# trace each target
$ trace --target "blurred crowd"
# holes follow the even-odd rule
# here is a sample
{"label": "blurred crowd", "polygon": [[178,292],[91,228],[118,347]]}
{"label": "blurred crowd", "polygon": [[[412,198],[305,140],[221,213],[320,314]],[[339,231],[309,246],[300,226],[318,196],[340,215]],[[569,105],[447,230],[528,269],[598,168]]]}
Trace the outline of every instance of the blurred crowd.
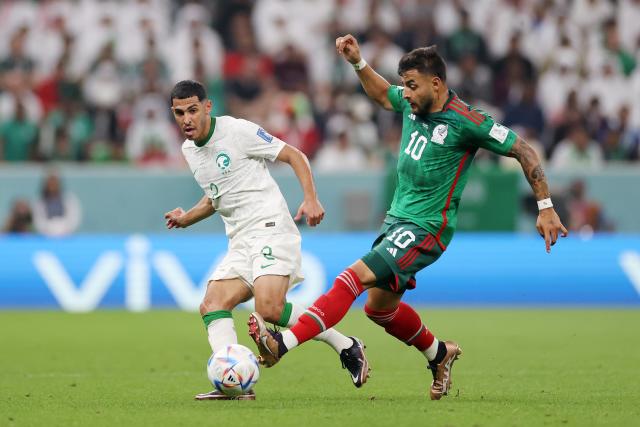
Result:
{"label": "blurred crowd", "polygon": [[398,83],[397,62],[403,53],[417,47],[435,44],[448,62],[448,83],[462,99],[487,111],[533,144],[552,168],[593,170],[610,161],[638,162],[640,155],[640,105],[635,100],[640,94],[640,0],[227,0],[223,1],[107,0],[3,0],[0,4],[0,159],[8,161],[130,162],[139,165],[184,166],[180,153],[181,139],[170,114],[168,94],[175,81],[192,78],[204,82],[214,103],[214,113],[238,116],[257,122],[274,134],[307,153],[318,171],[353,171],[382,167],[393,159],[401,132],[397,116],[376,108],[363,93],[354,72],[335,52],[335,37],[350,33],[359,39],[365,60],[392,83]]}

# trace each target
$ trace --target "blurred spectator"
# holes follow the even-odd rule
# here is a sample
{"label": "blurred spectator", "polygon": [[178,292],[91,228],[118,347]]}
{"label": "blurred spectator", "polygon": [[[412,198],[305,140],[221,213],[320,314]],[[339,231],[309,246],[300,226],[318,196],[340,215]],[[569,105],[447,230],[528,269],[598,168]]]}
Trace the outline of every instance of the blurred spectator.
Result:
{"label": "blurred spectator", "polygon": [[[105,147],[107,158],[118,157],[114,149],[117,141],[121,141],[121,133],[118,127],[117,109],[125,94],[125,90],[121,76],[123,69],[122,65],[117,61],[114,55],[114,44],[108,43],[103,48],[98,58],[91,67],[84,83],[83,92],[91,109],[94,126],[94,132],[93,136],[97,144]],[[96,151],[92,151],[90,155],[100,158]]]}
{"label": "blurred spectator", "polygon": [[152,95],[140,100],[136,108],[135,117],[127,132],[125,150],[128,159],[141,165],[160,164],[170,164],[179,162],[179,137],[173,125],[167,116],[162,97],[158,100]]}
{"label": "blurred spectator", "polygon": [[555,150],[551,159],[551,167],[556,169],[569,170],[578,170],[586,172],[595,170],[602,166],[603,158],[602,152],[599,145],[591,139],[585,127],[578,125],[573,128],[568,137],[559,143]]}
{"label": "blurred spectator", "polygon": [[307,93],[310,88],[309,84],[310,82],[305,53],[299,50],[293,44],[288,44],[274,57],[273,72],[278,85],[283,90],[293,92],[299,91]]}
{"label": "blurred spectator", "polygon": [[31,82],[31,75],[34,70],[35,63],[31,58],[27,56],[26,49],[26,41],[29,34],[29,27],[21,27],[11,37],[9,54],[5,58],[0,61],[0,72],[16,71],[20,71],[27,76],[27,81]]}
{"label": "blurred spectator", "polygon": [[31,208],[27,200],[21,199],[16,199],[13,203],[8,216],[3,226],[2,231],[6,233],[28,233],[33,232],[33,217]]}
{"label": "blurred spectator", "polygon": [[460,17],[460,27],[449,36],[446,42],[446,52],[448,59],[454,63],[460,62],[462,58],[470,56],[474,58],[479,62],[484,63],[488,62],[488,57],[487,50],[484,39],[480,34],[472,29],[471,26],[469,14],[465,9],[459,11]]}
{"label": "blurred spectator", "polygon": [[16,107],[15,117],[5,121],[0,122],[0,147],[2,147],[2,158],[6,161],[12,162],[32,160],[36,160],[37,148],[38,128],[37,123],[28,119],[23,103],[18,100]]}
{"label": "blurred spectator", "polygon": [[619,110],[617,117],[607,120],[603,146],[604,154],[606,160],[635,160],[638,153],[638,147],[640,144],[640,132],[636,129],[632,128],[630,122],[630,107],[624,104]]}
{"label": "blurred spectator", "polygon": [[332,172],[356,172],[366,170],[367,166],[367,159],[361,148],[356,146],[351,143],[349,133],[350,124],[348,118],[344,117],[336,118],[332,121],[329,131],[332,139],[326,142],[318,152],[314,164],[314,170],[321,173]]}
{"label": "blurred spectator", "polygon": [[43,180],[40,197],[34,204],[33,209],[33,214],[35,229],[40,233],[49,236],[63,236],[75,232],[80,224],[82,215],[80,204],[77,198],[73,193],[63,192],[61,181],[55,172],[49,172]]}
{"label": "blurred spectator", "polygon": [[594,232],[601,231],[612,231],[614,227],[606,219],[602,209],[599,203],[593,200],[589,200],[586,195],[586,186],[583,180],[577,180],[570,185],[568,202],[569,218],[569,230],[578,232],[582,234],[590,235]]}
{"label": "blurred spectator", "polygon": [[572,20],[585,35],[594,31],[592,29],[601,28],[603,23],[611,17],[613,13],[612,3],[608,0],[573,0],[572,7],[570,15]]}
{"label": "blurred spectator", "polygon": [[608,53],[616,58],[619,66],[625,76],[629,76],[633,71],[636,66],[636,61],[633,55],[632,55],[622,46],[616,21],[612,19],[604,23],[604,46]]}
{"label": "blurred spectator", "polygon": [[493,84],[494,92],[493,100],[499,106],[503,106],[511,99],[521,93],[523,87],[525,83],[535,78],[535,73],[532,62],[522,54],[520,43],[521,37],[519,33],[515,33],[511,37],[507,54],[495,62],[493,66],[494,80]]}
{"label": "blurred spectator", "polygon": [[367,62],[381,75],[389,80],[393,80],[397,75],[398,64],[399,58],[405,53],[400,47],[396,45],[387,33],[381,28],[374,27],[368,33],[368,37],[366,42],[362,44],[361,51],[363,58],[367,58]]}
{"label": "blurred spectator", "polygon": [[449,66],[447,70],[447,79],[450,85],[455,89],[457,94],[467,102],[473,104],[478,103],[488,103],[492,101],[491,82],[491,74],[489,68],[483,64],[479,64],[477,58],[471,54],[465,54],[460,59],[457,66],[453,65]]}
{"label": "blurred spectator", "polygon": [[524,84],[523,91],[519,100],[510,102],[506,107],[503,122],[507,127],[523,127],[531,131],[536,136],[542,135],[545,123],[542,110],[536,99],[536,87],[534,82],[530,81]]}
{"label": "blurred spectator", "polygon": [[[555,147],[580,122],[586,123],[588,133],[599,144],[607,161],[617,159],[639,160],[637,133],[640,126],[640,105],[634,97],[640,89],[640,67],[636,66],[640,52],[640,0],[232,0],[221,2],[194,0],[44,0],[0,2],[0,124],[15,121],[19,103],[27,122],[41,128],[39,141],[19,158],[28,160],[105,161],[122,160],[126,158],[125,138],[141,131],[137,106],[148,96],[166,97],[175,81],[187,78],[203,81],[214,101],[214,115],[231,114],[264,123],[312,156],[323,144],[322,131],[333,116],[347,115],[351,121],[350,142],[366,150],[370,162],[382,148],[379,135],[385,135],[395,122],[395,116],[372,105],[364,108],[354,95],[363,93],[355,73],[335,54],[334,37],[352,32],[360,41],[364,58],[393,84],[398,84],[397,63],[403,53],[417,47],[437,44],[447,61],[449,85],[465,100],[485,110],[524,133],[534,135],[551,157]],[[629,105],[627,119],[621,120],[620,110]]]}

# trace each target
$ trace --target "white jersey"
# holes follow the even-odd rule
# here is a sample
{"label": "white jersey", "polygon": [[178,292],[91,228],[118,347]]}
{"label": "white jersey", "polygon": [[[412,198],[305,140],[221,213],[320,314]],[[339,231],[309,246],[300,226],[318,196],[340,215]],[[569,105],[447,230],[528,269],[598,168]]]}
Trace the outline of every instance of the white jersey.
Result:
{"label": "white jersey", "polygon": [[285,145],[283,141],[274,137],[257,125],[249,121],[228,116],[213,117],[211,123],[213,132],[209,133],[207,142],[199,146],[192,140],[185,140],[182,146],[182,151],[197,182],[212,201],[213,206],[223,219],[227,236],[231,238],[237,235],[249,232],[255,235],[261,235],[285,233],[299,233],[279,188],[267,169],[265,159],[274,161]]}

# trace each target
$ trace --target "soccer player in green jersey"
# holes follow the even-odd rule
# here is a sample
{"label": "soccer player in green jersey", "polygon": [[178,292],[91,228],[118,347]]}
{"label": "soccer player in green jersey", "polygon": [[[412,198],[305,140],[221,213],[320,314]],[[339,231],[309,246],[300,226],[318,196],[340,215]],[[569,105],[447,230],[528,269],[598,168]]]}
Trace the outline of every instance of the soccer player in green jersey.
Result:
{"label": "soccer player in green jersey", "polygon": [[546,179],[535,151],[511,130],[497,123],[487,114],[468,105],[449,89],[446,82],[446,65],[434,46],[416,49],[404,55],[400,60],[398,70],[403,86],[391,85],[362,60],[357,40],[349,34],[336,40],[337,51],[353,66],[367,95],[384,108],[402,114],[403,126],[397,170],[398,183],[392,203],[379,235],[371,250],[337,277],[332,288],[315,302],[291,329],[280,333],[267,329],[262,318],[255,312],[249,317],[250,334],[258,346],[264,364],[272,366],[288,351],[334,325],[342,319],[356,298],[367,289],[366,315],[393,336],[423,353],[433,374],[430,394],[431,400],[438,400],[450,390],[452,364],[463,352],[454,341],[439,341],[425,326],[416,312],[401,300],[404,292],[416,286],[415,276],[417,272],[436,261],[446,249],[455,231],[457,210],[473,157],[480,147],[501,155],[513,157],[519,161],[538,201],[539,212],[536,227],[544,238],[547,252],[560,235],[566,236],[567,232],[553,208]]}

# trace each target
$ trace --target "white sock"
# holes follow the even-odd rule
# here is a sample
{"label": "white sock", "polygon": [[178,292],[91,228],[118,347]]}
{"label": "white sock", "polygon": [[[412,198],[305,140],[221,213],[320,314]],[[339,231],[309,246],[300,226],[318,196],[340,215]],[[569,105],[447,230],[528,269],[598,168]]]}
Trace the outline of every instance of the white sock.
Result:
{"label": "white sock", "polygon": [[282,330],[282,335],[283,341],[288,350],[290,350],[294,348],[298,345],[298,341],[294,334],[289,330],[284,330],[283,332]]}
{"label": "white sock", "polygon": [[207,328],[208,338],[212,351],[214,354],[223,347],[230,344],[237,344],[237,335],[235,329],[234,323],[232,318],[222,318],[211,321]]}
{"label": "white sock", "polygon": [[[313,339],[317,341],[324,342],[331,346],[339,355],[343,349],[350,348],[353,344],[352,339],[344,335],[332,328],[330,328],[314,337]],[[306,311],[301,305],[292,304],[292,310],[290,318],[287,324],[287,328],[293,326],[298,320],[301,315]],[[292,349],[298,345],[297,337],[287,330],[282,333],[284,342],[288,349]],[[285,339],[285,333],[287,333],[287,337]],[[293,346],[289,346],[290,343]]]}
{"label": "white sock", "polygon": [[428,361],[433,361],[436,357],[439,345],[439,340],[435,337],[433,342],[427,349],[422,352],[424,354]]}

